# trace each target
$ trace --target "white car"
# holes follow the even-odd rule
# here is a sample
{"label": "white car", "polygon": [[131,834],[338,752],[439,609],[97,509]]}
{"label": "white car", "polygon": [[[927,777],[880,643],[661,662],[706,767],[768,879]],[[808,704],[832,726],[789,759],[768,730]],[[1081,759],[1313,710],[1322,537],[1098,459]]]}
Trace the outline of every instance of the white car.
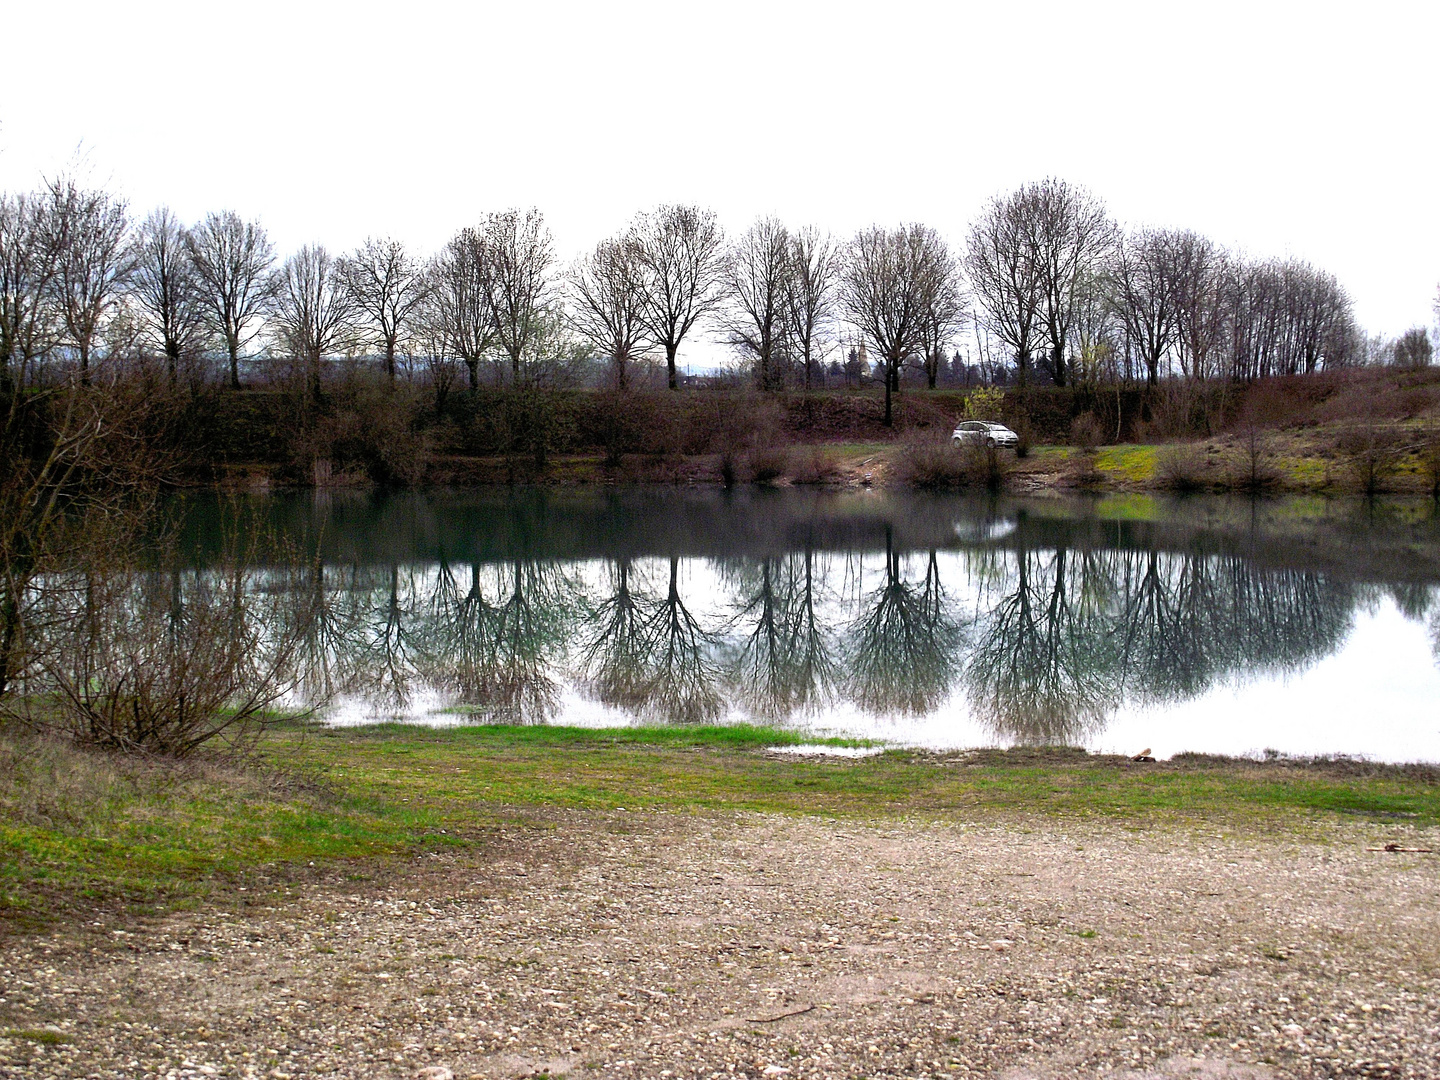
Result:
{"label": "white car", "polygon": [[958,445],[988,446],[998,448],[1014,448],[1018,446],[1019,438],[1018,434],[1002,424],[990,422],[969,421],[960,423],[952,434],[952,441]]}

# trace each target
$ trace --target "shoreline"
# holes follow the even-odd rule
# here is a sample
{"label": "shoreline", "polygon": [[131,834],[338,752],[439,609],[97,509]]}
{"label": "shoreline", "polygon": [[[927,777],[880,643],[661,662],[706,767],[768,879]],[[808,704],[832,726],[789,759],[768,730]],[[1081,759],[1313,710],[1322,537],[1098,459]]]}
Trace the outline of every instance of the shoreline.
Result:
{"label": "shoreline", "polygon": [[999,452],[999,470],[976,476],[958,456],[951,473],[915,479],[907,478],[908,443],[797,443],[760,455],[624,455],[617,464],[599,453],[551,455],[542,466],[529,457],[436,455],[417,482],[398,486],[377,484],[360,470],[313,469],[322,482],[299,482],[282,465],[243,463],[173,481],[175,489],[255,493],[315,490],[442,490],[527,486],[599,488],[621,486],[795,487],[828,490],[861,489],[966,490],[1019,495],[1062,494],[1202,494],[1437,497],[1436,482],[1419,448],[1380,463],[1337,452],[1321,440],[1292,437],[1272,439],[1264,455],[1256,458],[1237,436],[1159,444],[1115,444],[1088,449],[1062,445],[1038,445],[1022,458],[1009,451]]}

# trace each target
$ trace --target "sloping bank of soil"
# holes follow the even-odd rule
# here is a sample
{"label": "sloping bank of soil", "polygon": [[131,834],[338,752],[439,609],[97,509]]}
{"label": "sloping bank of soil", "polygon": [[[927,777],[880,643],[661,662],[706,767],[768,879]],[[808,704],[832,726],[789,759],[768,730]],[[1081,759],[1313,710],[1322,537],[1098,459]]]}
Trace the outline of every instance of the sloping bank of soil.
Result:
{"label": "sloping bank of soil", "polygon": [[366,881],[329,872],[286,905],[195,910],[152,925],[97,923],[5,943],[0,1075],[11,1077],[257,1076],[298,1077],[516,1076],[679,1077],[994,1076],[1433,1077],[1440,1066],[1440,855],[1368,850],[1398,838],[1404,847],[1435,847],[1433,833],[1361,823],[1328,828],[1322,840],[1283,833],[1237,837],[1170,827],[1144,832],[1115,823],[1039,819],[1001,824],[859,823],[748,814],[554,812],[508,827],[483,855],[429,856]]}

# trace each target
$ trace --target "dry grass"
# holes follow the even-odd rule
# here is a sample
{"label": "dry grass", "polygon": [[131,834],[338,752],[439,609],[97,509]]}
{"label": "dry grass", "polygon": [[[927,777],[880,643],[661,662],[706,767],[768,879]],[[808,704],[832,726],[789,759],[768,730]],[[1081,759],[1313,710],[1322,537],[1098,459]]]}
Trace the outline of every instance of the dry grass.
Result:
{"label": "dry grass", "polygon": [[902,443],[896,456],[893,475],[899,482],[924,489],[982,488],[995,491],[1004,489],[1009,471],[1008,463],[1001,452],[992,447],[955,445],[949,438],[910,437]]}

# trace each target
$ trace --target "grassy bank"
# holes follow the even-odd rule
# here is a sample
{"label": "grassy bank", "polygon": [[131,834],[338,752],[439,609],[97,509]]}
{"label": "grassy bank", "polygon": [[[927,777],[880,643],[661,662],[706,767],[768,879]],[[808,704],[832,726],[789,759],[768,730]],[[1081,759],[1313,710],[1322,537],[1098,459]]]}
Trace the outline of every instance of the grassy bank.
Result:
{"label": "grassy bank", "polygon": [[914,815],[966,820],[1037,814],[1112,819],[1126,826],[1207,824],[1225,828],[1313,828],[1356,816],[1428,826],[1440,820],[1440,769],[1336,762],[1258,762],[1192,757],[1145,765],[1068,750],[989,751],[940,755],[891,750],[868,758],[802,757],[769,753],[766,748],[799,741],[796,734],[758,729],[636,729],[611,733],[559,728],[468,727],[441,731],[387,726],[340,731],[294,729],[271,732],[256,759],[244,765],[126,761],[57,744],[5,738],[0,809],[0,901],[4,925],[37,925],[99,904],[151,911],[219,894],[234,900],[264,898],[300,878],[338,866],[357,876],[398,856],[481,845],[506,821],[543,821],[548,808],[595,810],[751,811],[864,817]]}

